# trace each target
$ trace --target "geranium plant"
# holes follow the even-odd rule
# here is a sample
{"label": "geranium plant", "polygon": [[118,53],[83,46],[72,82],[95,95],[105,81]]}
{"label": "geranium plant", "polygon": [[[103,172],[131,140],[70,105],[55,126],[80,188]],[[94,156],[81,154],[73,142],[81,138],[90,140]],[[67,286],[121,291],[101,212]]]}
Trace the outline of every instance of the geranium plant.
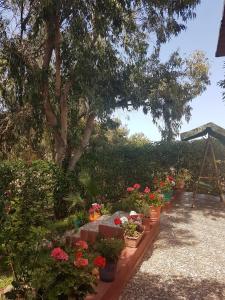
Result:
{"label": "geranium plant", "polygon": [[43,258],[39,261],[39,265],[33,274],[32,285],[37,291],[37,293],[40,298],[52,300],[62,296],[74,297],[76,299],[84,299],[88,293],[94,293],[94,287],[96,283],[96,276],[93,275],[93,270],[97,258],[95,254],[90,251],[88,245],[85,241],[80,240],[76,242],[73,247],[57,246],[50,250],[46,250]]}
{"label": "geranium plant", "polygon": [[142,221],[143,215],[139,214],[135,213],[137,212],[132,211],[128,217],[115,218],[114,221],[115,224],[120,226],[124,231],[124,235],[130,237],[138,237],[143,230],[142,223]]}
{"label": "geranium plant", "polygon": [[147,194],[146,195],[145,199],[147,203],[151,206],[158,207],[162,206],[164,203],[164,198],[160,191],[153,191],[155,192],[151,192]]}
{"label": "geranium plant", "polygon": [[143,193],[139,190],[141,189],[141,185],[137,183],[132,186],[128,187],[127,186],[126,192],[127,190],[126,196],[122,199],[118,208],[119,209],[123,211],[130,212],[128,211],[134,210],[139,213],[144,213],[143,210],[143,203],[142,199],[143,197]]}

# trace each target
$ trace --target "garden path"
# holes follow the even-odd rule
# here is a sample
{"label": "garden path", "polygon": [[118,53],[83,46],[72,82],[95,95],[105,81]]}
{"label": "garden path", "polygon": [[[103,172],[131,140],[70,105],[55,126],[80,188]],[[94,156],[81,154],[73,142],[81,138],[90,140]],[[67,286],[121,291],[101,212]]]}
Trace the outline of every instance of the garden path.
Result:
{"label": "garden path", "polygon": [[194,209],[190,207],[191,199],[191,193],[185,193],[181,201],[175,204],[173,209],[168,213],[164,213],[161,217],[161,230],[157,240],[154,245],[153,254],[149,250],[135,276],[128,283],[121,297],[121,300],[152,300],[203,300],[225,300],[225,205],[221,203],[217,197],[203,195],[199,195]]}

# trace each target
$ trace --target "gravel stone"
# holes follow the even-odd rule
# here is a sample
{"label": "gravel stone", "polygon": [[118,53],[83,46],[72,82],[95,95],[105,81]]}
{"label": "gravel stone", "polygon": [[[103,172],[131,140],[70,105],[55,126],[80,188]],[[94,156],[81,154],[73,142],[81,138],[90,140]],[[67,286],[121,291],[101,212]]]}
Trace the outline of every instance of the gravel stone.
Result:
{"label": "gravel stone", "polygon": [[154,245],[152,256],[150,251],[146,255],[142,263],[134,277],[129,282],[119,300],[131,300],[135,299],[144,300],[203,300],[225,300],[225,205],[219,201],[218,197],[206,195],[198,195],[195,208],[191,208],[192,193],[184,193],[182,200],[174,205],[174,208],[168,213],[164,213],[161,217],[161,230],[157,240]]}

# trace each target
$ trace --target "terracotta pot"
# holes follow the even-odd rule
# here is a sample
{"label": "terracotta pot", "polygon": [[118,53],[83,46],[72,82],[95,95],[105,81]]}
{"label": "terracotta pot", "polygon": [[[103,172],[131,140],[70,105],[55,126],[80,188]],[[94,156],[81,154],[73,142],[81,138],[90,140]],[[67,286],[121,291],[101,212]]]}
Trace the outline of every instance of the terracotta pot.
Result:
{"label": "terracotta pot", "polygon": [[153,206],[150,206],[150,213],[149,211],[150,218],[150,222],[154,223],[159,221],[160,218],[161,206],[157,207]]}
{"label": "terracotta pot", "polygon": [[184,189],[185,185],[185,181],[184,180],[180,180],[176,183],[176,187],[175,185],[176,189],[180,189],[178,190],[183,189]]}
{"label": "terracotta pot", "polygon": [[145,217],[144,219],[143,217],[143,223],[142,221],[145,231],[150,231],[152,226],[152,224],[149,217]]}
{"label": "terracotta pot", "polygon": [[95,221],[100,218],[101,214],[97,212],[93,212],[95,213],[91,213],[89,216],[89,220],[92,222]]}
{"label": "terracotta pot", "polygon": [[106,262],[106,264],[104,268],[100,268],[99,275],[100,275],[100,279],[105,282],[110,282],[114,281],[116,275],[117,265],[117,261],[115,262]]}
{"label": "terracotta pot", "polygon": [[144,230],[143,233],[142,231],[138,237],[132,237],[124,236],[124,239],[126,247],[135,248],[137,248],[139,244],[140,243],[142,238],[144,234]]}

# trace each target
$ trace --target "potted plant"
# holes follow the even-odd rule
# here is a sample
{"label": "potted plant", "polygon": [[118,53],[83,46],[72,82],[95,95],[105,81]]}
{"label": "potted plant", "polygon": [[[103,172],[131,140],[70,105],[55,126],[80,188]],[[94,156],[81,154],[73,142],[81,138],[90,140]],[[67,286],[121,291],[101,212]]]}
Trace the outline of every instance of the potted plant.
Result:
{"label": "potted plant", "polygon": [[[90,252],[88,245],[85,241],[79,240],[72,247],[68,247],[62,243],[54,241],[52,244],[52,248],[47,247],[39,249],[39,253],[35,267],[35,269],[30,271],[30,280],[28,288],[30,288],[30,291],[36,295],[31,296],[30,293],[26,299],[53,299],[58,300],[79,299],[85,299],[87,295],[95,292],[94,287],[97,282],[96,277],[93,273],[95,252]],[[19,285],[15,285],[14,289],[8,293],[9,299],[17,299],[16,297],[12,298],[12,297],[20,292]]]}
{"label": "potted plant", "polygon": [[120,255],[124,247],[124,241],[121,239],[109,238],[111,239],[105,239],[101,238],[96,244],[96,251],[100,254],[102,258],[105,258],[105,264],[102,264],[102,266],[100,266],[100,272],[99,270],[100,279],[105,282],[112,282],[115,278],[117,266],[117,263]]}
{"label": "potted plant", "polygon": [[101,215],[101,205],[97,203],[93,203],[90,209],[89,210],[89,219],[92,223],[92,221],[96,221]]}
{"label": "potted plant", "polygon": [[179,170],[176,177],[176,183],[175,188],[179,190],[183,190],[185,186],[185,183],[190,182],[191,178],[192,177],[190,172],[189,171],[189,170],[183,168]]}
{"label": "potted plant", "polygon": [[114,221],[115,224],[120,226],[123,229],[124,233],[124,237],[125,245],[128,247],[136,248],[139,244],[143,236],[144,232],[142,224],[142,220],[143,216],[133,211],[131,211],[129,216],[127,217],[116,218]]}
{"label": "potted plant", "polygon": [[162,194],[158,191],[153,191],[155,192],[149,192],[151,193],[147,194],[145,198],[147,202],[150,206],[149,213],[150,218],[150,222],[154,223],[155,222],[159,221],[160,217],[161,208],[164,204],[164,198]]}

